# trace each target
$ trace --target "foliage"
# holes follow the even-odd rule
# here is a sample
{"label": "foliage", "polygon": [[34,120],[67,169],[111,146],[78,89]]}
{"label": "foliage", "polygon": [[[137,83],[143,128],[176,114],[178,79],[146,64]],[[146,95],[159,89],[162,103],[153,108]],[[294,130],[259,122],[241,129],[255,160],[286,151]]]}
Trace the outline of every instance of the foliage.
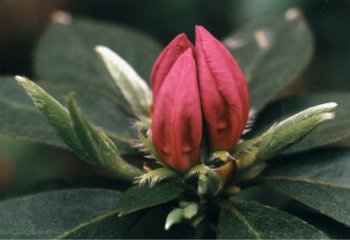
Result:
{"label": "foliage", "polygon": [[[176,173],[161,170],[162,176],[148,170],[148,166],[156,163],[142,157],[135,147],[138,143],[136,134],[143,134],[142,129],[147,123],[139,122],[132,127],[134,115],[123,90],[110,76],[93,49],[98,45],[104,45],[116,52],[140,74],[137,79],[142,78],[147,81],[153,63],[162,48],[155,40],[144,34],[127,28],[84,19],[75,19],[69,23],[53,22],[41,39],[35,53],[35,63],[37,82],[42,88],[22,78],[17,78],[30,94],[36,105],[49,118],[49,124],[14,79],[10,76],[0,77],[0,134],[65,149],[71,149],[78,155],[83,153],[86,162],[109,169],[116,176],[128,180],[129,159],[143,165],[147,175],[143,175],[142,184],[131,186],[127,191],[88,188],[52,191],[0,201],[0,238],[110,238],[135,237],[203,237],[267,239],[276,238],[319,238],[338,237],[324,225],[317,221],[320,215],[333,225],[343,229],[341,237],[350,237],[349,199],[350,195],[350,154],[346,140],[350,137],[348,104],[350,95],[346,93],[319,93],[302,96],[287,89],[304,70],[312,58],[313,46],[312,34],[300,11],[296,9],[290,9],[283,15],[264,20],[260,19],[247,25],[223,40],[242,68],[248,80],[252,108],[256,111],[257,120],[251,132],[243,138],[257,139],[274,124],[306,108],[322,103],[335,102],[340,106],[335,111],[335,118],[314,129],[308,128],[311,133],[296,144],[284,144],[282,152],[263,152],[264,164],[262,168],[250,168],[250,177],[229,182],[223,190],[229,197],[215,195],[222,187],[219,173],[220,167],[216,169],[194,168],[186,181],[192,182],[198,176],[198,189],[186,189]],[[259,203],[260,197],[255,194],[244,194],[257,186],[273,190],[264,202]],[[132,179],[143,174],[139,167],[131,169]],[[271,148],[273,139],[278,138],[278,132],[268,136],[268,144]],[[288,90],[290,96],[283,99],[281,93]],[[191,228],[174,223],[191,223]],[[290,121],[282,130],[290,131]],[[182,235],[176,235],[176,228],[182,229]],[[67,99],[69,92],[75,92],[74,99],[72,95]],[[244,141],[236,150],[244,147]],[[316,214],[313,219],[307,215]],[[282,200],[276,205],[275,199]],[[159,228],[166,226],[169,231]]]}

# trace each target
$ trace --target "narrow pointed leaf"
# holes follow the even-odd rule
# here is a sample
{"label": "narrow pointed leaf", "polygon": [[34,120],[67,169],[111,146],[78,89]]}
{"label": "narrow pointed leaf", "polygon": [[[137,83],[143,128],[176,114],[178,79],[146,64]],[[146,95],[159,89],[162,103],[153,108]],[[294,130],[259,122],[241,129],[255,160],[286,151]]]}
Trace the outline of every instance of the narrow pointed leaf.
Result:
{"label": "narrow pointed leaf", "polygon": [[119,205],[120,193],[116,191],[97,189],[76,189],[72,190],[65,190],[43,193],[12,199],[0,202],[0,238],[18,239],[37,238],[35,239],[72,238],[76,237],[83,238],[121,238],[128,230],[137,218],[137,215],[130,215],[122,218],[118,218],[116,210]]}
{"label": "narrow pointed leaf", "polygon": [[58,135],[56,130],[51,126],[40,111],[34,106],[33,102],[20,85],[15,80],[13,76],[0,77],[0,133],[7,136],[19,139],[23,139],[29,141],[39,143],[43,143],[48,145],[67,149],[66,145]]}
{"label": "narrow pointed leaf", "polygon": [[80,142],[73,128],[71,120],[67,109],[62,106],[58,101],[53,98],[48,94],[40,87],[30,80],[23,77],[17,76],[16,78],[17,82],[21,85],[33,101],[36,107],[45,115],[49,122],[57,131],[66,144],[73,150],[78,154],[83,154],[81,147]]}
{"label": "narrow pointed leaf", "polygon": [[95,49],[98,54],[104,63],[115,84],[131,107],[134,114],[137,116],[142,114],[146,116],[148,115],[152,104],[152,93],[150,89],[146,83],[128,63],[122,58],[110,49],[107,47],[101,46],[97,46]]}
{"label": "narrow pointed leaf", "polygon": [[83,150],[88,154],[88,159],[92,163],[96,165],[101,166],[114,172],[118,176],[124,179],[132,181],[137,177],[142,174],[141,170],[129,164],[123,160],[117,147],[105,133],[100,129],[94,126],[88,122],[76,105],[71,94],[70,94],[68,104],[69,102],[69,110],[71,118],[72,119],[74,128],[81,143]]}
{"label": "narrow pointed leaf", "polygon": [[241,202],[239,203],[226,203],[221,205],[221,208],[217,232],[217,238],[222,239],[317,239],[321,238],[323,239],[328,238],[324,233],[300,219],[283,211],[254,202]]}
{"label": "narrow pointed leaf", "polygon": [[317,94],[309,94],[305,96],[297,96],[284,99],[271,105],[262,112],[257,120],[254,132],[252,134],[259,132],[261,132],[275,122],[285,119],[288,116],[298,112],[306,108],[325,102],[336,102],[338,105],[334,112],[336,116],[333,120],[325,122],[304,138],[289,148],[285,150],[285,153],[294,153],[316,148],[327,146],[349,146],[350,130],[350,104],[349,106],[350,96],[348,93],[319,93]]}
{"label": "narrow pointed leaf", "polygon": [[308,134],[323,122],[335,119],[335,115],[333,111],[337,104],[332,102],[311,107],[287,118],[280,122],[276,123],[266,131],[257,137],[242,143],[237,148],[236,152],[234,153],[240,161],[240,163],[236,180],[243,178],[244,179],[249,179],[258,175],[264,168],[267,160],[281,153],[280,152],[301,139]]}
{"label": "narrow pointed leaf", "polygon": [[119,210],[120,215],[125,215],[142,209],[147,208],[168,202],[177,198],[183,193],[184,189],[182,183],[178,182],[169,182],[165,183],[159,183],[152,187],[146,186],[138,187],[140,186],[134,186],[129,189],[123,193],[121,200],[121,204]]}
{"label": "narrow pointed leaf", "polygon": [[287,159],[282,163],[276,164],[276,166],[267,171],[261,179],[265,185],[283,194],[308,206],[323,214],[347,225],[350,226],[350,201],[350,150],[325,150],[318,152],[311,152],[307,154],[301,154]]}
{"label": "narrow pointed leaf", "polygon": [[153,64],[161,49],[161,45],[149,36],[141,32],[123,26],[84,19],[71,19],[71,21],[61,22],[52,22],[38,43],[34,56],[35,74],[40,81],[40,85],[63,104],[68,94],[73,91],[77,93],[77,101],[89,120],[106,130],[119,147],[122,154],[136,154],[136,150],[131,148],[130,140],[137,137],[135,131],[131,128],[132,122],[130,122],[132,115],[128,105],[117,88],[103,65],[102,61],[97,57],[94,49],[97,44],[107,46],[116,52],[132,66],[140,75],[144,79],[148,79]]}
{"label": "narrow pointed leaf", "polygon": [[300,10],[295,8],[287,10],[283,15],[262,19],[260,18],[256,21],[246,25],[239,30],[233,35],[226,38],[223,42],[229,49],[240,65],[248,81],[250,98],[252,107],[260,110],[270,101],[275,98],[278,93],[296,79],[305,68],[311,59],[313,51],[313,40],[311,32]]}

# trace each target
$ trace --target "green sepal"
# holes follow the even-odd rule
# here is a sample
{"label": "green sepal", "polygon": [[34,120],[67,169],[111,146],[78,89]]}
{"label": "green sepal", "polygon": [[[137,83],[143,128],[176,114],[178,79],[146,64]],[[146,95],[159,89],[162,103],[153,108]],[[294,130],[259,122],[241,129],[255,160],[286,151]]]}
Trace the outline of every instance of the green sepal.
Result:
{"label": "green sepal", "polygon": [[222,188],[224,183],[220,177],[221,176],[217,175],[214,171],[208,170],[207,174],[203,174],[199,175],[198,180],[198,195],[203,199],[211,198],[216,196]]}
{"label": "green sepal", "polygon": [[179,177],[179,174],[175,171],[169,168],[165,167],[164,168],[160,168],[153,170],[150,171],[136,178],[135,183],[137,183],[141,186],[148,184],[149,187],[153,187],[156,184],[166,179],[175,178],[175,177]]}
{"label": "green sepal", "polygon": [[142,171],[135,167],[127,163],[121,156],[119,151],[117,147],[109,137],[105,134],[103,130],[92,125],[84,116],[78,107],[73,98],[73,94],[70,94],[68,98],[68,106],[71,119],[73,123],[73,126],[84,150],[87,154],[88,159],[90,163],[103,167],[114,172],[117,176],[126,180],[133,181],[134,179],[142,174]]}
{"label": "green sepal", "polygon": [[136,130],[138,138],[138,140],[134,146],[135,147],[145,154],[145,157],[150,159],[154,159],[159,165],[165,166],[163,162],[159,158],[150,135],[151,127],[152,123],[151,122],[151,118],[142,116],[135,122],[133,126]]}

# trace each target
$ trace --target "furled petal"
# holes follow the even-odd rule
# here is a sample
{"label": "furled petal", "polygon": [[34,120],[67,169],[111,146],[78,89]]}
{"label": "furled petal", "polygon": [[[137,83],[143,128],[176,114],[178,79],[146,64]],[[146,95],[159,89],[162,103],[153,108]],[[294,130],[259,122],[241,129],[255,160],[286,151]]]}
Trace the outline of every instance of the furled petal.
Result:
{"label": "furled petal", "polygon": [[153,99],[156,99],[159,89],[170,70],[175,62],[181,54],[185,52],[189,48],[195,49],[192,44],[184,33],[182,33],[172,40],[169,44],[161,53],[157,59],[152,70],[151,77],[151,83],[153,94]]}
{"label": "furled petal", "polygon": [[237,63],[233,58],[229,51],[214,37],[202,26],[196,26],[196,56],[201,97],[202,101],[202,107],[204,114],[204,118],[210,145],[213,150],[230,150],[235,146],[241,135],[245,127],[248,118],[249,108],[249,99],[247,85],[246,81]]}
{"label": "furled petal", "polygon": [[152,118],[152,138],[157,152],[162,161],[173,168],[182,172],[186,170],[191,166],[199,161],[200,157],[200,146],[202,135],[202,118],[200,100],[197,78],[196,67],[191,47],[178,57],[159,89],[155,103]]}

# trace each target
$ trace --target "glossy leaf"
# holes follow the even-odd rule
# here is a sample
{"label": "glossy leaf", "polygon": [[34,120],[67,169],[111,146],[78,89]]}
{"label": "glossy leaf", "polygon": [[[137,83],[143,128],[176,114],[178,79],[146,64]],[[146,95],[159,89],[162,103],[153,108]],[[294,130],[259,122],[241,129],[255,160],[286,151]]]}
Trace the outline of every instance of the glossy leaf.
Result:
{"label": "glossy leaf", "polygon": [[221,205],[221,208],[217,232],[217,238],[222,239],[311,239],[328,238],[324,233],[300,219],[287,213],[274,208],[270,207],[254,202],[240,202],[238,203],[226,203]]}
{"label": "glossy leaf", "polygon": [[312,35],[299,9],[289,9],[283,16],[271,17],[264,19],[259,18],[258,20],[244,27],[228,38],[224,39],[224,43],[229,49],[240,65],[247,79],[249,87],[249,93],[252,107],[260,110],[282,90],[300,75],[310,61],[313,51],[313,40]]}
{"label": "glossy leaf", "polygon": [[311,152],[307,154],[302,154],[286,159],[266,172],[262,178],[263,184],[285,195],[310,207],[317,211],[349,226],[350,226],[350,201],[350,150],[325,150],[317,152]]}
{"label": "glossy leaf", "polygon": [[183,188],[183,184],[179,182],[168,182],[166,183],[159,183],[152,187],[147,186],[134,186],[129,189],[123,193],[121,200],[121,204],[119,210],[120,215],[125,215],[142,209],[147,208],[168,202],[178,197],[182,194],[184,190]]}
{"label": "glossy leaf", "polygon": [[333,93],[323,94],[311,94],[304,96],[291,97],[280,101],[270,106],[262,112],[257,120],[255,128],[256,129],[255,133],[267,128],[277,121],[282,120],[291,115],[304,109],[321,103],[332,102],[336,102],[338,105],[334,112],[336,117],[332,120],[322,124],[312,132],[300,141],[292,145],[290,148],[286,149],[285,153],[293,153],[326,146],[349,146],[348,138],[350,138],[350,107],[349,103],[350,99],[350,94],[344,93]]}
{"label": "glossy leaf", "polygon": [[97,189],[75,189],[42,193],[8,200],[0,202],[0,211],[1,215],[0,228],[0,238],[52,238],[71,238],[75,237],[84,238],[120,238],[129,228],[136,219],[136,215],[131,215],[118,219],[116,210],[119,204],[120,193],[116,191]]}

